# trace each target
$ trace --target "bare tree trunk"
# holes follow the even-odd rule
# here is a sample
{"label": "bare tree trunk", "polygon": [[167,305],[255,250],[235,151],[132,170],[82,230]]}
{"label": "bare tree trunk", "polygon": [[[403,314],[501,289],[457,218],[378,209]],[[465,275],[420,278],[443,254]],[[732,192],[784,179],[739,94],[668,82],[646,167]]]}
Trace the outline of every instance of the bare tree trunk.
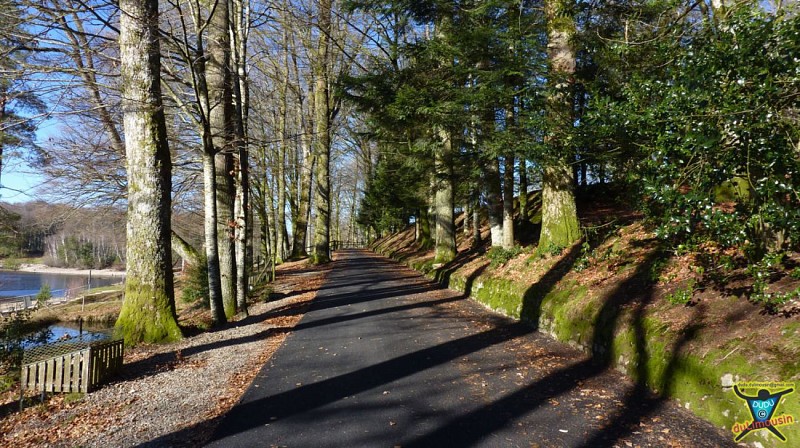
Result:
{"label": "bare tree trunk", "polygon": [[503,190],[503,248],[510,249],[514,246],[514,193],[514,168],[515,158],[511,155],[507,155],[504,159]]}
{"label": "bare tree trunk", "polygon": [[220,265],[218,243],[217,210],[215,164],[215,157],[213,151],[213,143],[210,148],[205,148],[202,154],[204,195],[204,235],[209,297],[209,305],[211,313],[213,326],[218,326],[227,322],[222,297]]}
{"label": "bare tree trunk", "polygon": [[247,306],[248,278],[249,268],[247,256],[248,244],[248,221],[249,187],[247,153],[246,148],[240,148],[237,160],[238,166],[236,181],[236,194],[234,211],[235,215],[235,249],[236,271],[236,311],[245,317],[248,313]]}
{"label": "bare tree trunk", "polygon": [[314,167],[314,159],[311,149],[311,144],[307,127],[307,120],[303,119],[302,100],[301,105],[298,109],[297,113],[299,123],[301,124],[302,134],[300,141],[302,158],[299,162],[300,168],[298,212],[293,231],[292,258],[297,259],[307,256],[306,244],[308,225],[308,217],[310,210],[310,197],[312,185],[312,174]]}
{"label": "bare tree trunk", "polygon": [[519,213],[520,219],[523,223],[529,219],[528,186],[527,163],[526,158],[521,157],[519,160],[519,206],[520,210]]}
{"label": "bare tree trunk", "polygon": [[[198,100],[201,110],[203,148],[201,156],[203,169],[204,227],[204,236],[209,299],[209,307],[212,318],[212,326],[218,326],[223,324],[227,321],[224,310],[221,287],[217,221],[217,187],[215,173],[215,156],[217,149],[214,145],[213,134],[209,120],[211,108],[209,95],[208,74],[215,83],[219,75],[217,66],[207,66],[203,57],[196,57],[194,63],[194,70],[196,78]],[[203,41],[200,34],[197,35],[196,50],[199,55],[204,53]]]}
{"label": "bare tree trunk", "polygon": [[234,206],[234,211],[236,223],[235,228],[236,288],[236,310],[245,317],[248,313],[247,306],[247,295],[249,288],[249,274],[252,263],[252,223],[250,209],[249,158],[247,127],[249,108],[249,85],[247,77],[246,62],[247,41],[249,29],[249,8],[246,0],[232,0],[232,42],[234,73],[234,94],[236,110],[235,121],[237,156],[236,196]]}
{"label": "bare tree trunk", "polygon": [[209,120],[213,144],[217,152],[215,156],[217,220],[217,230],[222,298],[226,317],[231,318],[236,312],[236,274],[234,236],[235,221],[234,216],[234,198],[235,194],[233,181],[234,167],[233,154],[236,150],[234,142],[234,112],[232,94],[231,52],[229,4],[227,0],[220,0],[215,3],[212,15],[209,20],[208,43],[208,61],[206,65],[206,76],[209,93]]}
{"label": "bare tree trunk", "polygon": [[354,178],[351,202],[350,206],[349,215],[350,218],[348,226],[348,241],[352,243],[356,241],[356,216],[358,197],[359,172],[356,172]]}
{"label": "bare tree trunk", "polygon": [[287,189],[286,180],[287,155],[290,144],[288,118],[289,112],[288,107],[289,71],[288,55],[289,47],[288,29],[284,27],[283,40],[283,59],[284,71],[281,81],[282,85],[279,90],[278,119],[278,130],[280,134],[280,145],[275,170],[277,194],[277,225],[276,229],[278,253],[277,261],[281,262],[286,258],[288,243],[288,235],[286,223],[286,208],[287,202],[286,193]]}
{"label": "bare tree trunk", "polygon": [[473,215],[472,222],[472,233],[473,247],[477,248],[482,242],[481,230],[480,209],[481,209],[479,201],[478,195],[476,192],[473,200],[473,204],[472,211]]}
{"label": "bare tree trunk", "polygon": [[128,187],[128,212],[125,299],[114,330],[130,345],[140,342],[154,342],[179,339],[182,335],[177,323],[174,296],[171,251],[171,162],[160,88],[160,48],[158,38],[158,0],[120,0],[120,56]]}
{"label": "bare tree trunk", "polygon": [[471,231],[471,222],[472,218],[471,207],[471,201],[468,200],[464,205],[463,210],[463,214],[462,231],[465,238],[468,237]]}
{"label": "bare tree trunk", "polygon": [[[333,210],[332,225],[332,234],[335,235],[334,243],[342,240],[341,235],[341,203],[343,191],[342,191],[341,185],[337,188],[333,189],[332,197],[336,199],[333,200],[332,212]],[[332,248],[333,251],[336,248]]]}
{"label": "bare tree trunk", "polygon": [[280,146],[278,152],[278,157],[275,166],[275,171],[277,195],[277,213],[276,220],[277,252],[277,262],[283,262],[286,254],[287,239],[286,212],[286,153],[289,142],[286,126],[286,106],[284,102],[280,112],[280,125],[282,136]]}
{"label": "bare tree trunk", "polygon": [[226,317],[231,318],[236,312],[236,275],[234,235],[235,222],[233,205],[235,192],[232,173],[235,168],[233,157],[230,153],[218,153],[215,157],[215,171],[217,186],[216,202],[217,206],[217,226],[220,267],[220,277],[223,302]]}
{"label": "bare tree trunk", "polygon": [[315,107],[316,147],[315,153],[316,175],[315,203],[317,211],[316,217],[313,262],[318,263],[324,263],[330,261],[331,189],[330,176],[331,122],[331,102],[329,86],[330,60],[330,42],[332,7],[331,0],[320,0],[318,14],[319,26],[319,37],[316,56],[314,64],[315,74]]}
{"label": "bare tree trunk", "polygon": [[490,227],[491,247],[500,247],[503,243],[503,236],[502,217],[503,209],[501,197],[502,191],[499,164],[499,158],[492,156],[486,165],[484,171],[486,190],[486,197],[488,208],[488,219]]}

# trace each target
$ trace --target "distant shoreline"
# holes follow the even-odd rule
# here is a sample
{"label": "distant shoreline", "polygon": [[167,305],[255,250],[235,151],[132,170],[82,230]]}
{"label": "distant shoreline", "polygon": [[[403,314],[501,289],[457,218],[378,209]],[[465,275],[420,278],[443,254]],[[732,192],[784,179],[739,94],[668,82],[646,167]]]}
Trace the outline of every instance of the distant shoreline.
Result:
{"label": "distant shoreline", "polygon": [[89,276],[90,272],[93,277],[114,277],[125,278],[125,271],[121,271],[110,269],[85,269],[65,268],[53,267],[42,264],[22,264],[17,271],[24,272],[46,273],[51,274],[76,275]]}

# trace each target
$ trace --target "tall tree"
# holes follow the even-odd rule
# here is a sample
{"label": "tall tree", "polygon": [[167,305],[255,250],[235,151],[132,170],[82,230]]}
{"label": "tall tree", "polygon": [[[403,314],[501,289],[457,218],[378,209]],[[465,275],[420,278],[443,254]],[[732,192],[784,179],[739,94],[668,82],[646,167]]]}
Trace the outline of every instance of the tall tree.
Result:
{"label": "tall tree", "polygon": [[179,339],[182,333],[177,323],[174,297],[170,237],[171,231],[171,161],[160,89],[160,49],[158,29],[159,10],[158,0],[120,0],[120,61],[128,182],[128,216],[125,299],[114,330],[129,344]]}
{"label": "tall tree", "polygon": [[513,249],[515,236],[514,231],[514,170],[515,158],[511,155],[505,155],[504,160],[503,189],[503,240],[502,245],[504,249]]}
{"label": "tall tree", "polygon": [[233,77],[231,71],[231,50],[229,0],[213,0],[209,9],[213,11],[208,23],[208,60],[206,64],[206,75],[209,93],[209,123],[215,152],[216,199],[217,209],[217,236],[220,265],[221,290],[225,315],[230,319],[236,312],[236,274],[234,201],[235,195],[234,176],[235,170],[234,155],[236,151],[234,122],[233,91]]}
{"label": "tall tree", "polygon": [[440,143],[434,149],[435,191],[434,205],[435,213],[435,263],[447,263],[453,260],[457,255],[454,219],[454,195],[453,148],[452,134],[446,130],[440,128],[439,133]]}
{"label": "tall tree", "polygon": [[314,95],[316,144],[314,154],[316,167],[315,178],[314,202],[316,207],[316,214],[313,259],[315,263],[324,263],[330,261],[331,209],[330,157],[331,153],[331,122],[334,114],[331,93],[331,58],[332,0],[319,0],[317,18],[318,37],[315,56],[312,62],[313,66],[315,86]]}
{"label": "tall tree", "polygon": [[574,158],[574,151],[570,144],[573,122],[572,86],[576,63],[575,51],[573,47],[573,38],[576,32],[576,26],[573,14],[574,2],[567,0],[545,0],[548,36],[547,53],[549,58],[548,93],[546,112],[547,134],[545,138],[546,154],[542,161],[542,226],[539,244],[540,248],[561,247],[569,246],[580,238],[580,231],[574,192],[574,174],[570,163]]}
{"label": "tall tree", "polygon": [[250,209],[249,138],[248,126],[250,103],[250,86],[248,78],[248,63],[247,56],[250,27],[250,0],[232,0],[231,37],[233,74],[234,80],[233,85],[235,109],[234,119],[236,150],[236,174],[235,181],[236,193],[234,205],[235,229],[236,289],[236,309],[240,314],[247,315],[247,293],[249,289],[249,274],[252,262],[252,213]]}
{"label": "tall tree", "polygon": [[280,135],[280,139],[275,169],[276,188],[277,192],[276,229],[277,261],[281,262],[285,259],[288,245],[288,233],[286,221],[287,191],[287,159],[292,141],[290,137],[289,89],[290,80],[289,47],[289,28],[286,23],[283,30],[283,43],[282,47],[283,57],[283,72],[279,78],[280,85],[278,92],[279,100],[277,105],[278,109],[278,131]]}
{"label": "tall tree", "polygon": [[291,258],[298,259],[307,256],[306,244],[310,209],[311,209],[311,192],[315,162],[308,125],[309,120],[305,117],[303,105],[305,101],[302,93],[302,89],[298,88],[297,100],[299,104],[296,111],[296,119],[301,130],[300,143],[300,154],[298,162],[300,171],[298,187],[299,191],[297,212],[293,220],[293,238]]}

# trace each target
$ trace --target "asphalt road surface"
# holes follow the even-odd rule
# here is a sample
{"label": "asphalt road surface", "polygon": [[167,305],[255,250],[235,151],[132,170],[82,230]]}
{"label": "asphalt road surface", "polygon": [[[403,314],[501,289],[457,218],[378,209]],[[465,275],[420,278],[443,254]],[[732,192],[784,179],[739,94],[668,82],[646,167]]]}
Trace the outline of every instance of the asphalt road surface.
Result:
{"label": "asphalt road surface", "polygon": [[452,291],[444,290],[407,268],[365,251],[343,251],[309,311],[259,374],[242,399],[221,421],[210,445],[216,447],[286,446],[291,447],[564,447],[636,446],[709,447],[733,446],[732,433],[713,427],[670,401],[659,399],[616,372],[598,368],[586,355],[537,332],[530,327],[499,316]]}

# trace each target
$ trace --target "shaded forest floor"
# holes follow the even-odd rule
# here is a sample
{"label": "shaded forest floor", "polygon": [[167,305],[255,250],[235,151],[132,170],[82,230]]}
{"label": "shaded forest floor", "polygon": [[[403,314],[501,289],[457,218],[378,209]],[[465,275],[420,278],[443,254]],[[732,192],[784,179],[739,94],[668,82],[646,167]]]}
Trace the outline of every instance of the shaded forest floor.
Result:
{"label": "shaded forest floor", "polygon": [[0,446],[133,446],[160,439],[163,446],[198,446],[214,431],[214,424],[204,425],[204,430],[196,432],[189,440],[170,440],[169,435],[198,422],[215,421],[235,403],[266,361],[279,346],[304,313],[331,267],[311,267],[304,261],[283,264],[279,268],[276,282],[252,299],[250,316],[213,331],[202,331],[211,319],[207,310],[190,306],[182,306],[178,317],[188,336],[173,344],[139,346],[126,351],[123,373],[99,390],[87,395],[74,394],[53,396],[40,405],[33,396],[24,412],[15,412],[19,405],[19,389],[8,391],[0,396]]}

